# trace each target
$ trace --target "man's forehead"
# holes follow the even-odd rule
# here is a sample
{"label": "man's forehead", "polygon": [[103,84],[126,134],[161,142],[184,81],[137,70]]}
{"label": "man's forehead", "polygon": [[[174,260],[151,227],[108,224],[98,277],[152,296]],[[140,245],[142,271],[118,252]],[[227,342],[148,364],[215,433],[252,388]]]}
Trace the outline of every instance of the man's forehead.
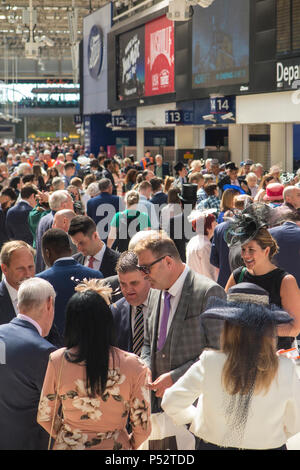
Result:
{"label": "man's forehead", "polygon": [[135,271],[131,271],[124,273],[118,273],[119,279],[121,283],[128,283],[143,279],[144,277],[140,271],[138,270],[133,270]]}

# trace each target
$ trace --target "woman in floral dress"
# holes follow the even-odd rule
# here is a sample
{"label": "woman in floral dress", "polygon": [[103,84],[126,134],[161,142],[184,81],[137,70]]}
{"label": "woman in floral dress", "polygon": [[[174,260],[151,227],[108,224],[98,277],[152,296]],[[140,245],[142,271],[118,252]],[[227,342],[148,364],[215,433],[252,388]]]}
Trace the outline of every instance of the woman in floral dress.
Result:
{"label": "woman in floral dress", "polygon": [[[86,449],[115,450],[137,449],[148,437],[151,431],[150,417],[149,378],[149,368],[135,355],[111,346],[113,331],[113,319],[109,306],[111,290],[102,280],[83,281],[76,288],[77,292],[71,299],[67,307],[65,337],[66,348],[60,349],[51,354],[43,386],[37,419],[39,423],[55,440],[53,450],[82,450]],[[57,425],[56,415],[61,404],[64,419]],[[130,435],[127,431],[128,421],[132,431]]]}

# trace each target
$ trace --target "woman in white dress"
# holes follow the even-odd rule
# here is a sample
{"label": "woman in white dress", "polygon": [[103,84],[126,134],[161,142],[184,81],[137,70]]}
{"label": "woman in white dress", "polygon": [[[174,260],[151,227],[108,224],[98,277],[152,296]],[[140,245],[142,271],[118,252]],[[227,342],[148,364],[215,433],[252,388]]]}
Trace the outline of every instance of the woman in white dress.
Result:
{"label": "woman in white dress", "polygon": [[188,219],[192,223],[193,228],[196,232],[195,236],[191,238],[186,247],[186,263],[192,270],[209,278],[215,281],[218,279],[218,269],[210,263],[211,245],[211,240],[213,236],[214,230],[217,224],[214,209],[210,209],[203,211],[196,210],[192,211]]}
{"label": "woman in white dress", "polygon": [[[165,391],[161,406],[177,425],[192,423],[189,430],[199,438],[197,450],[234,450],[241,449],[264,450],[286,450],[286,442],[292,436],[300,432],[300,383],[295,364],[291,359],[277,354],[276,325],[289,323],[292,319],[287,313],[277,307],[269,305],[268,292],[260,287],[250,283],[239,283],[228,290],[227,301],[212,297],[207,310],[201,314],[202,322],[223,320],[224,325],[221,337],[221,350],[204,350],[199,358],[181,378]],[[193,405],[198,398],[197,407]]]}

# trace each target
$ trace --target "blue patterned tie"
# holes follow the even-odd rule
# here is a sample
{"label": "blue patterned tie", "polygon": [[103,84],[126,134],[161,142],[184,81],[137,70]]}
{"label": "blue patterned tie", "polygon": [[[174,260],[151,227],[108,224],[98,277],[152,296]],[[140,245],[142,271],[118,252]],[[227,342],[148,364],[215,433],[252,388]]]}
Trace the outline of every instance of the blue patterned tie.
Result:
{"label": "blue patterned tie", "polygon": [[133,351],[136,355],[140,355],[144,340],[144,326],[143,309],[143,305],[140,305],[136,307],[136,311],[134,320],[134,324],[133,345]]}

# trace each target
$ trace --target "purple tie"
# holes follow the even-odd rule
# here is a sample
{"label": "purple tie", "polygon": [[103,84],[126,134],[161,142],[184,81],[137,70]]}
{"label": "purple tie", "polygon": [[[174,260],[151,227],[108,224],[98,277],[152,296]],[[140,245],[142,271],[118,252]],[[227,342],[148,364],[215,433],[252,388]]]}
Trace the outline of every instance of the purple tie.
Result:
{"label": "purple tie", "polygon": [[164,307],[161,321],[159,337],[158,342],[158,346],[157,346],[159,351],[162,349],[165,343],[167,335],[167,328],[170,311],[170,300],[172,296],[168,291],[165,291],[164,296]]}

